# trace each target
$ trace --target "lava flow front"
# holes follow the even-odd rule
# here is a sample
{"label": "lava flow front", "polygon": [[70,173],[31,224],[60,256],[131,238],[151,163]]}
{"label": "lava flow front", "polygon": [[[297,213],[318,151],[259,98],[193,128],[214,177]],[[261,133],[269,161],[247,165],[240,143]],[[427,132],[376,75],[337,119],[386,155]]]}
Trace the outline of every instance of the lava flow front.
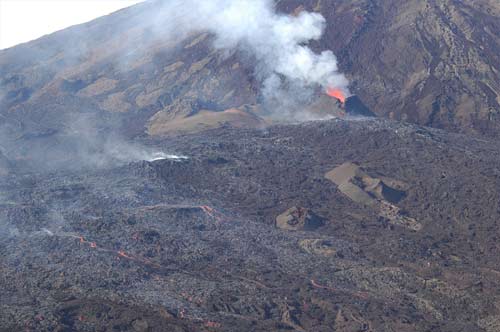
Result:
{"label": "lava flow front", "polygon": [[81,245],[86,245],[91,248],[101,252],[104,252],[116,254],[118,259],[122,258],[133,261],[143,264],[159,268],[162,266],[149,260],[145,258],[137,256],[127,253],[123,250],[115,250],[103,248],[99,246],[94,242],[86,240],[83,236],[77,235],[65,235],[67,236],[78,239]]}
{"label": "lava flow front", "polygon": [[337,88],[327,88],[327,90],[326,92],[330,97],[335,98],[341,102],[343,105],[344,103],[345,105],[346,97],[343,91]]}

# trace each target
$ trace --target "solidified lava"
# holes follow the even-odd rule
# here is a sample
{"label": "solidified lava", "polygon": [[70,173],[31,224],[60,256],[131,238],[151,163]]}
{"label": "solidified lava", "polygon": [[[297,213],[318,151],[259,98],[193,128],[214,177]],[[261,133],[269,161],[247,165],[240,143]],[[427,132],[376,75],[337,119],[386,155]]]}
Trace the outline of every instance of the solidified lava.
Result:
{"label": "solidified lava", "polygon": [[[485,245],[493,249],[497,243],[493,229],[498,218],[499,182],[495,169],[500,162],[498,142],[447,134],[442,131],[376,119],[356,121],[338,120],[272,127],[267,130],[220,130],[161,141],[164,147],[191,156],[189,161],[181,164],[167,160],[132,163],[104,169],[69,171],[63,174],[18,172],[0,179],[0,197],[4,197],[0,218],[3,233],[0,239],[2,282],[0,326],[13,330],[46,331],[53,329],[86,330],[117,326],[123,330],[178,331],[256,331],[284,331],[288,329],[328,331],[333,326],[355,329],[371,326],[373,330],[399,327],[403,322],[419,332],[438,325],[445,331],[454,331],[458,326],[471,331],[480,331],[474,317],[496,314],[488,304],[498,300],[496,293],[485,289],[497,289],[492,277],[499,259],[494,250],[476,256]],[[288,210],[322,217],[314,228],[276,227],[276,218]],[[384,204],[364,205],[361,191],[377,202],[388,199],[387,186],[402,194],[390,202],[399,213],[392,219],[380,209]],[[324,176],[332,170],[351,181],[334,183]],[[410,217],[422,227],[414,228],[403,222]]]}

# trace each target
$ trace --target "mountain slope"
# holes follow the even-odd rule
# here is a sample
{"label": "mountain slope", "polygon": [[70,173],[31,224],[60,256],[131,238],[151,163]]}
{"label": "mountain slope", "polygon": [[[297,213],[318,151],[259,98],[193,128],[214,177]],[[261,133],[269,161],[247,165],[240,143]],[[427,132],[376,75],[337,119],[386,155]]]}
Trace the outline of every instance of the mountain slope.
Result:
{"label": "mountain slope", "polygon": [[[346,331],[457,331],[498,332],[500,327],[499,230],[500,146],[497,139],[450,132],[459,131],[498,136],[498,3],[492,0],[439,1],[345,0],[282,0],[276,2],[281,11],[298,15],[303,10],[320,11],[327,19],[326,35],[310,45],[317,51],[331,48],[338,55],[340,66],[352,81],[352,89],[360,98],[349,98],[344,106],[321,91],[315,91],[302,121],[325,117],[331,120],[287,123],[287,114],[270,118],[254,58],[243,50],[225,50],[213,48],[214,36],[202,31],[183,34],[161,10],[161,1],[147,2],[0,53],[0,331]],[[345,117],[349,104],[369,113],[446,128],[442,130],[383,118]]]}
{"label": "mountain slope", "polygon": [[[454,130],[473,131],[495,134],[498,130],[500,104],[500,4],[496,1],[386,1],[354,1],[317,2],[318,9],[328,18],[329,26],[320,47],[330,47],[339,55],[344,68],[352,77],[355,90],[377,114],[417,123]],[[303,2],[296,1],[290,8]]]}
{"label": "mountain slope", "polygon": [[[84,25],[71,28],[33,42],[0,52],[0,107],[10,129],[19,132],[43,130],[54,127],[63,114],[87,111],[111,112],[115,116],[135,125],[127,129],[135,135],[144,131],[153,115],[162,112],[156,119],[190,116],[200,110],[217,111],[258,104],[261,98],[259,82],[253,77],[255,64],[243,54],[236,52],[228,53],[211,49],[212,36],[202,33],[174,36],[161,29],[167,29],[168,17],[160,14],[158,1],[132,7]],[[351,80],[352,90],[362,98],[372,111],[379,115],[451,130],[497,135],[499,122],[500,60],[499,18],[500,4],[490,0],[470,1],[406,1],[402,3],[389,0],[367,1],[314,1],[278,0],[278,7],[285,12],[297,13],[303,10],[318,11],[327,18],[326,33],[320,41],[312,44],[317,50],[332,49],[338,56],[341,68]]]}

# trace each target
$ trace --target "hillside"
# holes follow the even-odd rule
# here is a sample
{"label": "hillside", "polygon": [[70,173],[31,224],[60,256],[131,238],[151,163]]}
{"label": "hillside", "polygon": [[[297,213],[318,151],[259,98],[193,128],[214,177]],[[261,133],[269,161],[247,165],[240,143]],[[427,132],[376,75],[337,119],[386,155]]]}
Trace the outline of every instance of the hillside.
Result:
{"label": "hillside", "polygon": [[388,0],[366,1],[313,1],[309,2],[297,1],[280,1],[280,7],[287,11],[302,5],[304,9],[320,11],[327,18],[328,26],[325,36],[318,45],[319,48],[331,48],[339,56],[342,69],[348,73],[353,85],[353,90],[379,115],[454,131],[474,132],[497,135],[499,127],[500,91],[500,3],[494,0],[464,1],[451,0],[439,1],[398,1]]}
{"label": "hillside", "polygon": [[[0,331],[228,331],[500,332],[500,190],[500,75],[500,4],[494,0],[375,0],[276,0],[276,7],[285,17],[270,13],[267,1],[231,2],[249,7],[213,22],[194,9],[228,1],[150,1],[0,52]],[[243,24],[256,20],[265,28],[253,30]],[[349,94],[342,75],[349,79]],[[200,28],[210,26],[212,34]]]}
{"label": "hillside", "polygon": [[[151,2],[129,8],[86,24],[67,29],[33,42],[0,52],[1,97],[0,108],[9,129],[17,133],[36,132],[54,128],[74,113],[97,111],[125,120],[132,136],[145,132],[149,126],[160,126],[153,121],[189,116],[201,110],[218,111],[250,105],[259,105],[262,99],[260,82],[254,77],[255,62],[237,51],[229,53],[212,48],[213,37],[205,32],[173,35],[162,30],[168,30],[168,15],[161,15],[160,2]],[[309,1],[287,0],[277,3],[281,11],[297,13],[302,10],[319,11],[327,20],[326,32],[321,40],[312,44],[317,50],[332,49],[339,59],[340,69],[350,78],[351,88],[375,114],[383,116],[450,130],[496,136],[499,130],[500,52],[500,5],[495,1],[440,1],[438,5],[431,1],[406,1],[402,3],[388,0],[368,1]]]}

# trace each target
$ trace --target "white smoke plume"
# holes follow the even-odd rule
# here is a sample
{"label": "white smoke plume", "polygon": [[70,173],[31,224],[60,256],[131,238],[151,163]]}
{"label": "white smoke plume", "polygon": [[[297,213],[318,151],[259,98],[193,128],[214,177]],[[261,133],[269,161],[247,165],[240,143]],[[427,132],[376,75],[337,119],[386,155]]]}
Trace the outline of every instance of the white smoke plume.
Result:
{"label": "white smoke plume", "polygon": [[216,34],[217,38],[215,46],[227,49],[234,48],[241,44],[251,50],[261,65],[265,66],[271,72],[282,75],[294,81],[299,81],[306,85],[317,84],[324,86],[347,87],[347,81],[343,75],[338,73],[337,61],[332,51],[324,51],[319,55],[303,44],[309,41],[317,40],[322,36],[325,26],[325,20],[322,15],[303,11],[297,16],[284,15],[276,13],[273,2],[269,0],[212,0],[210,1],[195,1],[195,16],[209,18],[200,20],[208,29]]}
{"label": "white smoke plume", "polygon": [[[327,22],[321,14],[302,11],[295,16],[277,12],[274,0],[151,0],[114,18],[113,24],[103,27],[101,22],[92,22],[83,27],[69,29],[58,33],[46,40],[19,47],[26,47],[26,54],[35,59],[58,58],[60,54],[64,55],[64,60],[37,67],[39,72],[30,76],[48,77],[55,73],[65,79],[65,72],[73,72],[82,59],[95,58],[104,63],[111,60],[116,71],[130,71],[129,64],[153,51],[148,43],[158,43],[158,48],[167,50],[162,56],[174,56],[177,43],[200,32],[210,32],[214,37],[213,47],[224,55],[242,55],[242,62],[248,61],[254,68],[254,75],[262,89],[257,99],[271,115],[278,120],[307,121],[315,117],[302,111],[318,89],[336,88],[348,95],[348,82],[345,76],[339,72],[335,55],[328,50],[316,54],[309,46],[309,42],[321,39]],[[109,124],[119,117],[111,117],[105,121],[102,112],[82,106],[81,109],[68,111],[68,119],[60,119],[56,136],[40,139],[19,139],[24,126],[17,124],[0,126],[0,150],[8,159],[30,158],[40,169],[42,164],[48,169],[77,165],[95,167],[113,165],[117,162],[166,159],[185,160],[184,156],[169,155],[160,151],[148,150],[140,144],[131,144],[113,131],[118,131],[119,124],[113,125]],[[97,38],[114,41],[109,47],[111,57],[104,48],[94,52],[92,48]],[[144,33],[133,32],[130,41],[121,32],[136,29]],[[34,132],[38,132],[38,124],[34,123]],[[0,103],[4,93],[0,89]],[[55,50],[45,45],[56,45]],[[115,39],[107,35],[117,34]]]}
{"label": "white smoke plume", "polygon": [[169,22],[169,28],[174,28],[177,33],[193,31],[209,31],[215,35],[214,48],[228,50],[240,49],[249,52],[251,56],[255,58],[257,64],[256,77],[262,81],[264,88],[263,95],[267,97],[274,97],[283,99],[283,89],[288,96],[292,90],[294,97],[300,97],[301,89],[308,88],[336,88],[349,95],[348,81],[344,75],[339,72],[336,58],[332,51],[327,50],[319,54],[314,52],[307,46],[308,42],[320,39],[324,32],[326,23],[325,18],[320,14],[303,11],[296,16],[278,13],[272,0],[176,0],[164,2],[162,15],[167,15]]}

